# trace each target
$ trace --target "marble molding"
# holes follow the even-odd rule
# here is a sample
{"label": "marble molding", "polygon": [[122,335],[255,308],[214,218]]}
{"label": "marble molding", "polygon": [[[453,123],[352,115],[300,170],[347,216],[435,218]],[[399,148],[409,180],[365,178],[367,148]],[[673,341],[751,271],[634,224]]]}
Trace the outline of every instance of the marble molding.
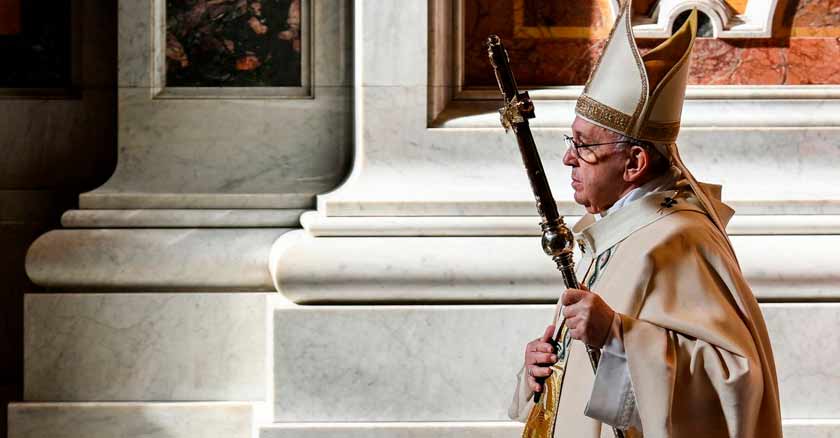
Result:
{"label": "marble molding", "polygon": [[[719,135],[742,137],[747,130],[770,141],[777,135],[787,136],[792,135],[807,137],[811,131],[833,133],[832,127],[838,123],[837,109],[839,105],[840,88],[829,86],[750,86],[739,87],[719,86],[689,86],[686,92],[687,98],[683,108],[679,144],[703,142],[703,137],[710,133],[712,138]],[[434,128],[477,129],[487,129],[498,134],[501,130],[498,119],[498,110],[500,99],[495,92],[472,90],[464,92],[464,97],[450,101],[431,123]],[[535,99],[534,105],[539,114],[529,122],[535,135],[539,136],[540,131],[547,128],[551,131],[568,130],[575,117],[574,110],[575,103],[583,88],[575,86],[556,89],[540,89],[529,92]]]}
{"label": "marble molding", "polygon": [[64,213],[61,218],[61,225],[66,228],[256,228],[260,227],[281,228],[295,228],[300,225],[299,217],[305,210],[287,209],[216,209],[212,210],[200,209],[137,209],[135,210],[71,210]]}
{"label": "marble molding", "polygon": [[[554,305],[442,306],[336,306],[275,309],[273,318],[274,422],[422,422],[507,421],[506,410],[511,399],[525,344],[540,334],[551,318]],[[780,304],[762,304],[776,360],[783,418],[788,419],[813,420],[836,419],[840,404],[840,370],[824,366],[840,356],[840,344],[832,342],[840,313],[840,303]]]}
{"label": "marble molding", "polygon": [[[417,237],[490,236],[538,236],[542,233],[539,227],[540,218],[535,216],[433,216],[391,217],[327,217],[316,211],[307,211],[300,215],[300,223],[305,231],[313,237],[376,237],[413,236]],[[826,215],[735,215],[728,224],[727,230],[730,235],[831,235],[840,234],[840,215]],[[581,218],[577,216],[564,216],[566,224],[573,224]]]}
{"label": "marble molding", "polygon": [[101,229],[55,230],[41,236],[29,249],[26,260],[27,273],[33,282],[42,286],[75,290],[100,289],[119,291],[139,290],[143,291],[158,290],[222,290],[273,291],[271,278],[266,265],[272,242],[290,229],[278,228],[218,228],[198,229],[186,228],[182,229]]}
{"label": "marble molding", "polygon": [[[27,294],[24,307],[24,400],[29,401],[197,401],[222,400],[259,401],[265,398],[266,348],[265,294],[224,293],[150,294]],[[163,414],[170,404],[157,407]],[[179,416],[177,409],[166,415]],[[99,405],[93,405],[88,412],[94,412]]]}
{"label": "marble molding", "polygon": [[351,115],[351,82],[352,68],[348,1],[311,0],[314,45],[312,49],[312,98],[288,98],[273,95],[219,91],[219,96],[166,94],[162,68],[165,45],[162,0],[119,2],[119,160],[115,172],[103,186],[79,197],[82,209],[197,208],[229,209],[234,208],[303,208],[312,206],[315,195],[334,187],[344,178],[349,164],[352,133]]}
{"label": "marble molding", "polygon": [[[323,90],[316,88],[319,97],[313,100],[188,100],[168,99],[149,100],[149,89],[120,89],[120,142],[119,161],[115,173],[105,185],[80,197],[80,206],[86,209],[149,208],[304,208],[311,205],[316,194],[331,189],[343,178],[347,168],[350,128],[348,124],[349,104],[346,89],[340,86],[324,86]],[[277,119],[280,114],[301,119],[279,123]]]}
{"label": "marble molding", "polygon": [[9,418],[8,438],[86,438],[97,437],[120,438],[248,438],[252,437],[252,425],[253,407],[247,403],[204,402],[200,403],[11,403],[8,408]]}
{"label": "marble molding", "polygon": [[[451,422],[349,423],[284,423],[259,427],[259,438],[518,438],[522,436],[522,423],[498,421],[500,422]],[[783,422],[784,437],[789,438],[833,438],[840,432],[840,422],[828,420],[787,420]]]}
{"label": "marble molding", "polygon": [[788,420],[783,422],[783,430],[785,438],[832,438],[840,435],[840,421],[836,420]]}
{"label": "marble molding", "polygon": [[[534,202],[514,139],[499,128],[488,128],[499,123],[490,110],[497,105],[490,103],[481,116],[454,118],[445,123],[446,128],[402,133],[408,137],[404,143],[380,143],[371,133],[366,138],[366,147],[360,147],[354,174],[337,191],[318,196],[318,211],[327,216],[534,216]],[[696,124],[713,123],[711,114],[732,115],[732,125],[718,128],[684,128],[679,139],[682,158],[701,181],[722,184],[724,201],[731,204],[739,214],[756,215],[791,214],[840,214],[840,196],[835,169],[840,160],[836,145],[837,131],[829,127],[790,128],[791,118],[807,117],[814,104],[801,103],[801,112],[797,116],[784,106],[770,107],[772,115],[769,126],[742,128],[734,125],[751,107],[744,103],[712,105],[708,112],[694,112]],[[560,121],[573,121],[572,109],[536,102],[544,120],[535,123],[534,135],[554,194],[563,215],[581,215],[581,208],[573,202],[568,168],[562,164],[563,149],[559,140],[568,128],[559,128]],[[415,125],[402,110],[400,116],[389,116],[394,123],[413,129]],[[837,106],[838,112],[818,112],[814,117],[836,118],[840,111],[840,104],[826,101],[826,108]],[[369,93],[378,95],[395,92],[377,88]],[[820,123],[836,123],[824,118]],[[373,126],[371,131],[382,132]]]}
{"label": "marble molding", "polygon": [[770,37],[773,33],[774,14],[785,11],[777,11],[777,0],[752,1],[747,3],[743,14],[736,14],[725,0],[661,0],[655,16],[649,17],[655,19],[654,23],[634,25],[634,33],[637,37],[658,38],[666,38],[671,36],[675,21],[679,15],[695,7],[708,17],[713,27],[713,37],[718,38],[742,38],[758,39]]}
{"label": "marble molding", "polygon": [[378,422],[369,423],[362,422],[358,423],[280,423],[259,427],[259,438],[457,438],[520,438],[522,434],[522,424],[513,422]]}
{"label": "marble molding", "polygon": [[[277,291],[295,303],[400,302],[555,302],[562,282],[551,260],[543,253],[537,236],[508,237],[502,236],[466,237],[311,237],[304,231],[293,231],[282,236],[272,248],[270,267]],[[733,236],[732,240],[746,278],[760,299],[788,300],[832,299],[840,296],[840,278],[835,267],[840,263],[836,249],[840,244],[840,235],[801,236]],[[784,256],[800,248],[809,248],[793,258]]]}

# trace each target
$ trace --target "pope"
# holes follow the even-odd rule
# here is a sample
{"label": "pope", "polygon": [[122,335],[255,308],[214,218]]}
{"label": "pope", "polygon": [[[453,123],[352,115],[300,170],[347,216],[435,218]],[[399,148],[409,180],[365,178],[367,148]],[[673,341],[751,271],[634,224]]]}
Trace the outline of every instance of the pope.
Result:
{"label": "pope", "polygon": [[[570,346],[556,422],[564,437],[613,437],[612,426],[625,431],[626,437],[782,437],[782,431],[775,366],[765,324],[756,300],[742,274],[724,227],[734,211],[720,201],[720,187],[699,183],[683,163],[676,144],[689,69],[689,58],[697,32],[696,10],[668,40],[642,56],[634,39],[630,18],[631,1],[624,2],[604,51],[577,103],[572,135],[567,137],[563,163],[570,167],[575,201],[588,212],[573,228],[583,256],[577,268],[584,287],[565,290],[558,303],[574,341]],[[534,393],[544,390],[540,380],[550,374],[557,355],[549,341],[555,327],[548,326],[543,336],[528,343],[509,416],[524,422],[534,404]],[[602,351],[598,372],[594,376],[583,343]]]}

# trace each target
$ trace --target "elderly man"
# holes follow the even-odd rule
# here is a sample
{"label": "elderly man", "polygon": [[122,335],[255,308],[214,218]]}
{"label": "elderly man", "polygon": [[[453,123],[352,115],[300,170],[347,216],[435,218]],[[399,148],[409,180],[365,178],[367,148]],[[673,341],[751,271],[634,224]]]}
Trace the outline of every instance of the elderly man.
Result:
{"label": "elderly man", "polygon": [[[558,318],[565,318],[569,336],[551,343],[555,325],[526,346],[525,359],[509,415],[521,421],[528,420],[524,436],[612,437],[612,426],[633,437],[782,437],[775,368],[764,322],[756,301],[742,275],[724,227],[733,211],[719,201],[719,190],[697,182],[681,160],[675,143],[688,74],[688,59],[696,34],[696,11],[671,38],[642,57],[633,39],[628,0],[623,6],[603,54],[577,104],[571,137],[567,137],[564,164],[571,167],[575,201],[585,207],[587,214],[573,228],[583,256],[578,265],[578,275],[586,286],[564,291],[558,304]],[[593,375],[583,344],[602,351],[597,373]],[[546,390],[544,380],[553,375],[554,387],[535,409],[534,394]],[[556,414],[556,419],[545,420],[547,413]]]}

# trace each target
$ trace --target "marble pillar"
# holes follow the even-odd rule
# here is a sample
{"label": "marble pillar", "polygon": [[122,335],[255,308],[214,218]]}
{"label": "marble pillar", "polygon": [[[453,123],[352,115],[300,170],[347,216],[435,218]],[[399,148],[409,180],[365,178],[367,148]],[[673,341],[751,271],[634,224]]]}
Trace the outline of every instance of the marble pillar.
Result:
{"label": "marble pillar", "polygon": [[[78,196],[78,207],[64,213],[61,228],[39,236],[26,253],[26,273],[34,283],[50,292],[30,287],[23,306],[24,400],[8,407],[9,437],[71,436],[251,437],[260,423],[268,423],[269,378],[267,298],[276,294],[268,264],[272,244],[285,233],[299,228],[299,214],[315,207],[315,195],[335,188],[349,172],[352,149],[352,12],[350,2],[327,0],[286,1],[282,12],[267,2],[219,3],[191,2],[189,14],[176,15],[163,0],[120,0],[117,5],[117,164],[111,175]],[[168,83],[166,60],[177,57],[176,41],[166,38],[181,26],[205,26],[222,22],[229,24],[220,49],[248,56],[262,44],[294,52],[301,74],[293,83],[237,83],[232,86]],[[272,77],[284,62],[275,51],[263,53],[264,74]],[[237,63],[224,67],[248,77],[254,64]],[[198,63],[204,54],[191,51],[189,61]],[[85,27],[86,34],[95,35],[95,27]],[[192,29],[191,36],[210,31]]]}

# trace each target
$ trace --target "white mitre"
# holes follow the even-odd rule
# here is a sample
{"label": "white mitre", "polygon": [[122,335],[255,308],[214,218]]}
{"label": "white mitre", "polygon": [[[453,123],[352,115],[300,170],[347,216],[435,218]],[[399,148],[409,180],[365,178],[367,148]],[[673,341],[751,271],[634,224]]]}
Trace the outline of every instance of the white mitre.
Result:
{"label": "white mitre", "polygon": [[689,74],[691,52],[697,33],[697,9],[693,10],[683,25],[668,39],[642,56],[636,43],[631,22],[632,10],[632,0],[625,0],[619,10],[619,14],[600,59],[592,73],[582,94],[577,101],[575,112],[580,117],[594,124],[634,139],[650,142],[677,167],[688,181],[696,196],[715,224],[726,237],[725,223],[733,211],[715,199],[719,197],[711,186],[699,184],[681,160],[675,141],[679,132],[681,116]]}
{"label": "white mitre", "polygon": [[697,11],[693,10],[688,20],[667,40],[643,56],[636,45],[631,22],[631,1],[627,0],[622,6],[602,55],[576,105],[576,114],[595,124],[630,137],[655,143],[673,143],[677,138],[690,65],[689,58],[696,37],[697,23]]}

